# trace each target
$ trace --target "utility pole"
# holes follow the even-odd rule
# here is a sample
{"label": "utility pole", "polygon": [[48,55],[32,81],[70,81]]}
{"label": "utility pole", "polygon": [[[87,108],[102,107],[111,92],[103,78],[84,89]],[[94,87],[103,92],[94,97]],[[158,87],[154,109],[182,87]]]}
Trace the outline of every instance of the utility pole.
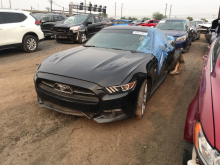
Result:
{"label": "utility pole", "polygon": [[116,18],[116,1],[115,3],[115,20]]}
{"label": "utility pole", "polygon": [[85,6],[84,11],[86,14],[86,0],[84,0]]}
{"label": "utility pole", "polygon": [[220,5],[219,8],[218,19],[220,19]]}
{"label": "utility pole", "polygon": [[170,8],[169,19],[171,15],[171,11],[172,5],[170,5]]}
{"label": "utility pole", "polygon": [[167,6],[167,2],[166,4],[165,11],[165,18],[166,16]]}
{"label": "utility pole", "polygon": [[10,6],[11,9],[11,0],[9,0]]}
{"label": "utility pole", "polygon": [[52,6],[53,0],[48,0],[50,4],[51,10],[52,13]]}
{"label": "utility pole", "polygon": [[123,5],[123,4],[122,2],[121,11],[121,19],[122,17]]}
{"label": "utility pole", "polygon": [[2,0],[1,1],[1,7],[3,8]]}

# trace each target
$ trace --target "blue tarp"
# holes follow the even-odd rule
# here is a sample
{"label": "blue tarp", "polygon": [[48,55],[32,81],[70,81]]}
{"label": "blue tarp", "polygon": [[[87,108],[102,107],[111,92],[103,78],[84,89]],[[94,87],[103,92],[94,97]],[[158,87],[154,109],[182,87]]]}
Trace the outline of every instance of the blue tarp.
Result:
{"label": "blue tarp", "polygon": [[169,42],[169,40],[173,40],[174,42],[174,38],[171,36],[166,36],[162,31],[154,29],[155,28],[149,28],[147,33],[142,41],[142,42],[141,46],[137,49],[137,51],[146,53],[150,53],[154,55],[157,58],[158,62],[158,70],[159,74],[164,61],[168,54],[167,53],[168,51],[172,51],[174,48]]}

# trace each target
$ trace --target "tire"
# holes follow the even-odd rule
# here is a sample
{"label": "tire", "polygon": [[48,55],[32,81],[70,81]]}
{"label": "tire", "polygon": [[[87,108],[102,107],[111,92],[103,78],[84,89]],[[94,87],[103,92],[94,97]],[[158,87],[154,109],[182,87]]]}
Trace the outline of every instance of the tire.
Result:
{"label": "tire", "polygon": [[147,80],[143,80],[145,81],[143,82],[138,95],[137,108],[135,114],[136,118],[141,119],[142,119],[145,112],[147,100],[149,98],[150,92],[150,85]]}
{"label": "tire", "polygon": [[181,56],[181,53],[183,52],[179,51],[175,51],[172,61],[169,67],[168,72],[169,72],[175,69],[176,65],[179,60]]}
{"label": "tire", "polygon": [[35,36],[29,35],[28,35],[24,37],[23,42],[23,50],[29,53],[34,52],[38,49],[38,40]]}
{"label": "tire", "polygon": [[190,48],[190,46],[186,46],[186,47],[183,52],[186,53],[188,53]]}
{"label": "tire", "polygon": [[62,43],[61,40],[60,41],[57,37],[56,40],[58,43]]}
{"label": "tire", "polygon": [[86,34],[83,32],[84,33],[80,33],[79,40],[77,41],[81,44],[85,42],[86,42],[87,38]]}
{"label": "tire", "polygon": [[192,156],[193,144],[189,142],[185,141],[184,140],[184,145],[183,156],[183,160],[182,165],[187,165],[187,162],[192,159]]}
{"label": "tire", "polygon": [[193,32],[192,42],[195,42],[196,38],[196,34],[194,33]]}

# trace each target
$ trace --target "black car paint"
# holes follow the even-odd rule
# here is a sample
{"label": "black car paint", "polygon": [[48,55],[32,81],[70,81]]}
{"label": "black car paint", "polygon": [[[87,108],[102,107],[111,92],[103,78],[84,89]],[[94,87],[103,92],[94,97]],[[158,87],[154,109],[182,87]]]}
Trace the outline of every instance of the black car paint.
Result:
{"label": "black car paint", "polygon": [[[70,114],[72,113],[61,111],[52,105],[57,104],[60,106],[80,111],[86,116],[95,120],[100,123],[120,120],[126,118],[131,118],[135,116],[135,113],[138,95],[142,84],[145,79],[147,79],[151,88],[151,95],[160,84],[167,74],[168,67],[171,62],[174,51],[169,52],[167,57],[160,72],[158,72],[158,61],[152,54],[140,53],[132,53],[129,51],[117,50],[101,48],[87,47],[80,46],[58,53],[47,58],[39,65],[35,78],[35,86],[39,102],[42,107],[45,107],[65,113]],[[39,83],[43,80],[48,80],[68,85],[72,87],[78,87],[89,90],[93,93],[95,98],[84,100],[86,99],[68,98],[41,89]],[[125,84],[136,81],[135,87],[129,91],[122,93],[114,94],[110,94],[106,91],[105,87]],[[105,119],[101,118],[104,112],[112,109],[122,109],[126,116],[122,115],[116,118],[111,118]],[[44,100],[48,100],[53,103],[51,105],[45,104]]]}
{"label": "black car paint", "polygon": [[[60,24],[55,26],[54,28],[54,32],[56,36],[57,40],[61,41],[66,41],[77,42],[79,40],[79,36],[83,33],[85,33],[88,39],[100,30],[105,27],[105,25],[103,21],[102,23],[100,18],[101,17],[93,14],[85,14],[87,15],[87,19],[81,24]],[[99,17],[100,21],[100,22],[91,23],[93,24],[87,22],[90,17],[95,17]],[[78,33],[73,33],[73,31],[69,29],[74,26],[81,26],[81,29],[78,30]],[[96,21],[95,18],[94,19],[94,21]]]}
{"label": "black car paint", "polygon": [[[66,17],[65,15],[59,14],[55,14],[49,13],[51,14],[45,14],[41,17],[50,16],[52,18],[51,21],[47,22],[42,22],[42,20],[40,20],[41,22],[41,30],[43,31],[44,35],[46,38],[50,38],[50,37],[54,36],[54,26],[60,24],[62,24],[63,23]],[[62,16],[64,19],[62,20],[57,21],[53,18],[56,16],[57,17]]]}

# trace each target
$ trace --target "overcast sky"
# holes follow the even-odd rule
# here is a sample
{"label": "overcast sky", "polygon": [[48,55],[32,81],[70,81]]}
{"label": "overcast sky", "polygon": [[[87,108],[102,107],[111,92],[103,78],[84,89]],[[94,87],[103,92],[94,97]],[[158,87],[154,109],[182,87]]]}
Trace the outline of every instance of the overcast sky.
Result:
{"label": "overcast sky", "polygon": [[[121,17],[121,6],[123,3],[123,9],[122,16],[126,16],[126,17],[130,16],[139,18],[146,17],[152,17],[153,12],[157,11],[165,15],[165,7],[167,2],[167,15],[169,15],[170,9],[170,5],[172,5],[171,13],[171,17],[184,18],[191,15],[195,19],[205,18],[210,21],[217,17],[218,15],[220,0],[120,0],[114,1],[110,0],[86,0],[86,4],[90,2],[94,5],[94,4],[103,5],[107,6],[107,13],[109,17],[115,17],[115,3],[116,1],[116,17],[119,18]],[[50,7],[48,0],[11,0],[12,8],[27,9],[31,9],[31,5],[35,9],[45,10],[46,7]],[[55,4],[62,6],[67,10],[70,2],[77,3],[84,2],[84,0],[72,0],[74,1],[68,0],[53,0]],[[3,8],[9,8],[9,0],[0,0],[2,2]],[[63,9],[53,4],[53,8],[58,10]]]}

